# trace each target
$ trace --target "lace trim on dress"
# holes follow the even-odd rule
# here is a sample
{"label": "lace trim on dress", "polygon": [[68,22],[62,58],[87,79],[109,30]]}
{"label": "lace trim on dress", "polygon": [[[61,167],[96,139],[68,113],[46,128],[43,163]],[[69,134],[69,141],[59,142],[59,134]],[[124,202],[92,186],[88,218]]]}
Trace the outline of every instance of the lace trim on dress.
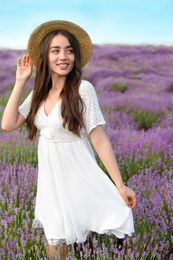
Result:
{"label": "lace trim on dress", "polygon": [[[112,234],[119,238],[120,239],[122,239],[126,236],[122,233],[114,230],[106,230],[101,233],[97,233],[101,235],[105,234],[108,235],[112,235]],[[47,237],[48,244],[51,245],[60,245],[64,243],[66,243],[66,239],[56,239],[52,238],[48,239]],[[35,228],[43,228],[44,230],[44,227],[40,220],[38,219],[34,219],[32,227]],[[86,242],[88,238],[92,233],[92,232],[90,229],[85,236],[85,237],[84,241],[80,241],[76,240],[73,244],[76,242],[77,243],[82,243]],[[132,233],[127,233],[129,234],[125,234],[131,237],[132,235]],[[115,233],[116,231],[116,235]]]}
{"label": "lace trim on dress", "polygon": [[[49,245],[60,245],[65,242],[66,242],[66,239],[47,239]],[[43,228],[44,230],[44,227],[40,220],[38,219],[34,219],[32,226],[34,228]]]}

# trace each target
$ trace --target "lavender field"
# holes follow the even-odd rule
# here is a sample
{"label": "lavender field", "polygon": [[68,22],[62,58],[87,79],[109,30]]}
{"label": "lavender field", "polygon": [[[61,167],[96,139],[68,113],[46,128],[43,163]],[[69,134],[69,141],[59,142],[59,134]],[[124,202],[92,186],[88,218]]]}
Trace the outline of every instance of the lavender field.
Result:
{"label": "lavender field", "polygon": [[[91,232],[90,237],[93,243],[93,257],[89,248],[89,243],[83,243],[78,246],[79,255],[83,253],[79,250],[83,249],[84,259],[110,260],[115,259],[123,260],[127,259],[144,260],[153,260],[158,259],[169,260],[173,259],[173,47],[159,46],[124,46],[112,45],[106,46],[98,45],[94,47],[92,59],[83,71],[83,78],[89,80],[95,87],[103,114],[107,123],[106,132],[112,144],[124,182],[136,192],[138,202],[133,211],[135,226],[135,232],[132,237],[125,237],[123,250],[118,252],[116,248],[116,238],[112,235],[101,235]],[[37,140],[33,143],[27,140],[27,129],[25,125],[19,129],[12,132],[4,132],[0,129],[0,259],[4,259],[47,260],[47,242],[42,229],[32,229],[32,223],[34,216],[34,210],[37,182]],[[0,118],[2,118],[3,111],[15,82],[16,60],[24,52],[15,50],[0,50]],[[35,76],[34,72],[25,89],[22,102],[32,89]],[[68,254],[67,260],[75,259],[73,248]],[[99,165],[105,170],[103,165],[97,157]]]}

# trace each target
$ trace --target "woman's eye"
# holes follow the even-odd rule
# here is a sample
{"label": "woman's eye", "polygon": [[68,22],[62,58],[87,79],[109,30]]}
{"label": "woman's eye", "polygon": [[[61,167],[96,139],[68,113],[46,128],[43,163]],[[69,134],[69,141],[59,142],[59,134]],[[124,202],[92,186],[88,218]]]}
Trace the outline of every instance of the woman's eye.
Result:
{"label": "woman's eye", "polygon": [[[74,53],[73,49],[67,49],[67,51],[66,52],[70,54],[70,53]],[[52,53],[59,53],[61,51],[57,50],[53,50]]]}
{"label": "woman's eye", "polygon": [[68,52],[69,53],[74,53],[73,49],[69,49]]}

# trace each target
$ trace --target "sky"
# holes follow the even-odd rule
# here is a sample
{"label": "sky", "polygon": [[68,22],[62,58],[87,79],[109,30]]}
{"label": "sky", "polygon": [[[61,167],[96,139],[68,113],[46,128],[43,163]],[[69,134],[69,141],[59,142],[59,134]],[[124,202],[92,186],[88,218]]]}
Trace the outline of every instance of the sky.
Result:
{"label": "sky", "polygon": [[22,49],[26,49],[29,36],[34,29],[42,23],[51,20],[66,20],[77,24],[87,31],[90,36],[93,43],[96,44],[152,44],[157,45],[161,44],[168,45],[173,45],[173,0],[89,0],[0,0],[0,48]]}

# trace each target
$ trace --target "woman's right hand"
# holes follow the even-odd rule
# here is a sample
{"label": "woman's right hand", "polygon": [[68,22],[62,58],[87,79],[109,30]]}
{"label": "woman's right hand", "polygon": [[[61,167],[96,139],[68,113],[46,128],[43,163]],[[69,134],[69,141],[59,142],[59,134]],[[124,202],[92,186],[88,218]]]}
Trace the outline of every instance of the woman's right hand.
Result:
{"label": "woman's right hand", "polygon": [[31,61],[29,61],[29,55],[27,54],[26,56],[26,53],[23,57],[22,64],[21,62],[21,58],[18,58],[17,65],[16,77],[16,81],[20,81],[26,83],[28,79],[29,79],[32,74],[32,69],[33,65]]}

